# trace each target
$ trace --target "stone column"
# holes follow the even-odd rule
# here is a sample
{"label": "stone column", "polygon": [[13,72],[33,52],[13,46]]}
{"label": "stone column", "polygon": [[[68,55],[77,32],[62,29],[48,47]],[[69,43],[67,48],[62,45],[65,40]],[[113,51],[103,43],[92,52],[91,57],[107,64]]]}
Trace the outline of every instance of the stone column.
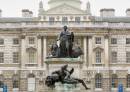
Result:
{"label": "stone column", "polygon": [[107,35],[105,35],[104,39],[105,37],[105,49],[104,47],[105,51],[104,49],[105,53],[105,67],[108,67],[109,65],[109,36]]}
{"label": "stone column", "polygon": [[46,36],[44,36],[43,39],[43,59],[44,63],[43,61],[43,67],[46,68],[46,67],[45,64],[46,66],[45,62],[47,54],[47,49],[46,45],[47,47]]}
{"label": "stone column", "polygon": [[37,58],[38,62],[38,66],[40,69],[42,62],[42,43],[41,45],[42,41],[41,43],[42,36],[40,35],[37,36],[38,42],[38,60]]}
{"label": "stone column", "polygon": [[92,36],[88,36],[88,61],[89,67],[92,67],[92,57],[93,59],[92,50]]}
{"label": "stone column", "polygon": [[21,38],[21,67],[24,68],[25,66],[25,62],[27,62],[26,57],[26,44],[25,35],[22,35]]}
{"label": "stone column", "polygon": [[83,68],[85,69],[87,65],[87,39],[86,35],[83,39],[84,49],[83,48],[84,52],[84,63]]}

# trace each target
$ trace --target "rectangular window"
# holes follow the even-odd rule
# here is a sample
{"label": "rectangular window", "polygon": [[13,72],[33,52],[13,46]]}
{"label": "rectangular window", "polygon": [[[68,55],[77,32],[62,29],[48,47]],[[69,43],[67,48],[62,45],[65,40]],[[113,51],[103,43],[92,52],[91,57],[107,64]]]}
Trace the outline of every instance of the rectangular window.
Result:
{"label": "rectangular window", "polygon": [[49,24],[54,24],[55,19],[53,18],[55,17],[49,17]]}
{"label": "rectangular window", "polygon": [[117,44],[117,38],[111,38],[111,44]]}
{"label": "rectangular window", "polygon": [[35,38],[33,37],[29,37],[29,44],[35,44]]}
{"label": "rectangular window", "polygon": [[4,45],[4,39],[0,38],[0,45]]}
{"label": "rectangular window", "polygon": [[111,84],[112,88],[117,88],[118,84],[118,79],[116,74],[112,74]]}
{"label": "rectangular window", "polygon": [[101,51],[97,51],[96,54],[96,63],[101,63]]}
{"label": "rectangular window", "polygon": [[101,44],[101,37],[96,37],[95,40],[96,45],[97,44]]}
{"label": "rectangular window", "polygon": [[18,38],[14,38],[13,41],[14,46],[15,45],[19,44],[19,39]]}
{"label": "rectangular window", "polygon": [[62,24],[68,24],[68,18],[66,17],[62,17]]}
{"label": "rectangular window", "polygon": [[19,61],[19,52],[13,52],[13,63],[18,63]]}
{"label": "rectangular window", "polygon": [[75,22],[78,24],[80,24],[80,17],[75,17]]}
{"label": "rectangular window", "polygon": [[35,63],[35,55],[36,55],[34,51],[29,51],[29,63]]}
{"label": "rectangular window", "polygon": [[130,38],[126,38],[126,44],[130,44]]}
{"label": "rectangular window", "polygon": [[0,52],[0,63],[4,63],[4,53],[2,52]]}
{"label": "rectangular window", "polygon": [[111,54],[111,59],[112,63],[117,63],[117,52],[113,51]]}
{"label": "rectangular window", "polygon": [[127,75],[127,81],[126,79],[127,83],[127,88],[130,88],[130,74]]}
{"label": "rectangular window", "polygon": [[126,52],[126,62],[129,63],[130,63],[130,52]]}

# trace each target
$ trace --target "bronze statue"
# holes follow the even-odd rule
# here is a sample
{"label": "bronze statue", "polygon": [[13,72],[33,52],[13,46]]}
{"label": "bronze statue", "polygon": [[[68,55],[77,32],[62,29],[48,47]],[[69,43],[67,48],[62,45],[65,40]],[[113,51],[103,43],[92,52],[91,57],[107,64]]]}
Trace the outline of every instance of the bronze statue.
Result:
{"label": "bronze statue", "polygon": [[48,58],[76,58],[83,54],[83,53],[80,47],[74,48],[73,47],[74,43],[73,45],[74,41],[74,33],[73,32],[69,32],[67,26],[62,27],[65,29],[60,33],[61,34],[57,37],[59,38],[56,40],[60,42],[59,47],[57,43],[53,44],[52,43],[51,50],[51,55],[53,56],[48,56]]}
{"label": "bronze statue", "polygon": [[51,76],[47,76],[46,80],[45,81],[45,85],[46,85],[51,88],[54,88],[55,87],[55,83],[57,82],[61,82],[62,84],[66,84],[64,83],[69,84],[74,84],[74,85],[79,83],[83,83],[82,84],[85,88],[87,91],[89,89],[86,85],[82,79],[75,78],[71,77],[71,75],[74,71],[74,69],[73,67],[70,71],[68,70],[67,69],[68,65],[66,65],[62,67],[60,68],[62,69],[52,72]]}

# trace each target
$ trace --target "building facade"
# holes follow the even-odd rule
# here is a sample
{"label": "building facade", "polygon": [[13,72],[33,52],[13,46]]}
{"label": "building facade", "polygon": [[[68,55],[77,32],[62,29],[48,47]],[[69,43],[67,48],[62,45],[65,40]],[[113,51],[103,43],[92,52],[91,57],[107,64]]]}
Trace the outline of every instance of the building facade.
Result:
{"label": "building facade", "polygon": [[[104,9],[106,8],[100,10],[100,16],[93,16],[91,13],[91,7],[89,1],[86,5],[86,10],[81,10],[80,6],[82,2],[79,0],[51,0],[47,3],[51,6],[46,12],[44,9],[42,1],[39,4],[39,13],[37,17],[33,17],[33,12],[27,9],[22,9],[22,17],[17,18],[13,17],[14,18],[8,18],[2,17],[2,11],[0,11],[0,91],[2,91],[2,84],[7,84],[9,92],[25,92],[29,91],[34,92],[44,92],[51,89],[46,87],[44,83],[46,76],[50,74],[53,71],[59,69],[62,65],[69,64],[69,68],[74,67],[75,71],[73,76],[80,78],[84,80],[87,86],[91,88],[89,91],[92,92],[117,92],[119,84],[123,84],[124,90],[126,92],[130,92],[130,30],[130,9],[126,9],[126,16],[119,17],[115,16],[115,9]],[[50,47],[52,43],[56,42],[57,37],[62,30],[64,25],[68,26],[70,31],[74,32],[75,36],[74,46],[80,46],[84,52],[84,55],[76,59],[49,59],[45,58],[50,54]],[[81,85],[80,90],[85,90]]]}

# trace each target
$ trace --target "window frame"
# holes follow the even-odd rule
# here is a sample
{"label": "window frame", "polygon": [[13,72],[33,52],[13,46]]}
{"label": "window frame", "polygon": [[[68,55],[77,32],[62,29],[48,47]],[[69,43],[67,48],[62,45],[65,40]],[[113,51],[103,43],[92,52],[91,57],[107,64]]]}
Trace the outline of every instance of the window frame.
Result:
{"label": "window frame", "polygon": [[116,43],[117,45],[117,38],[111,38],[111,44],[115,45]]}
{"label": "window frame", "polygon": [[62,24],[68,24],[68,17],[62,17]]}
{"label": "window frame", "polygon": [[0,52],[0,63],[4,63],[4,52]]}
{"label": "window frame", "polygon": [[126,38],[126,44],[130,44],[130,38]]}
{"label": "window frame", "polygon": [[49,17],[49,23],[50,25],[54,24],[55,18],[53,17]]}
{"label": "window frame", "polygon": [[0,38],[0,45],[4,45],[4,39],[2,38]]}
{"label": "window frame", "polygon": [[101,50],[97,50],[95,53],[96,62],[97,64],[102,62],[102,54]]}
{"label": "window frame", "polygon": [[129,88],[130,88],[130,74],[128,74],[126,79],[127,83],[126,81],[126,87]]}
{"label": "window frame", "polygon": [[95,88],[102,88],[102,75],[100,74],[96,74],[95,77]]}
{"label": "window frame", "polygon": [[14,45],[18,45],[19,43],[19,39],[17,38],[13,38],[13,43]]}
{"label": "window frame", "polygon": [[28,43],[31,45],[35,44],[35,37],[28,37]]}
{"label": "window frame", "polygon": [[19,63],[19,56],[20,58],[19,52],[13,52],[13,63]]}
{"label": "window frame", "polygon": [[113,63],[117,63],[118,59],[117,61],[117,51],[112,51],[111,54],[111,62]]}
{"label": "window frame", "polygon": [[111,77],[111,87],[113,88],[117,88],[118,86],[118,78],[117,74],[112,74]]}
{"label": "window frame", "polygon": [[75,22],[78,24],[80,24],[81,20],[81,17],[75,17]]}

